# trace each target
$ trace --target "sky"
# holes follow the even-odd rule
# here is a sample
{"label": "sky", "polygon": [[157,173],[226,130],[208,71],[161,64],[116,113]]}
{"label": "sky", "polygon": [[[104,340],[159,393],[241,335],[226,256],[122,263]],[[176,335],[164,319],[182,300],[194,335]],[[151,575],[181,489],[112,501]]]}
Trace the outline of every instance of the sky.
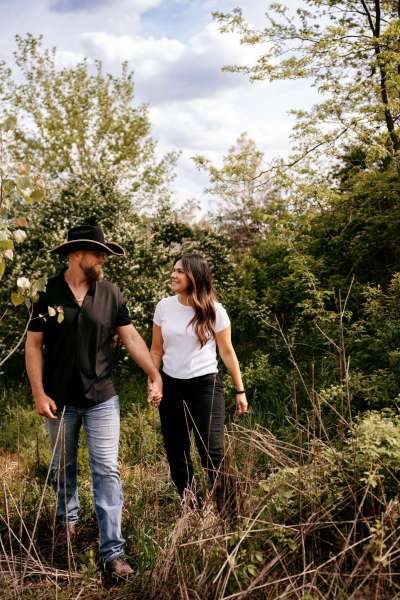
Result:
{"label": "sky", "polygon": [[[212,11],[228,12],[239,5],[247,19],[257,28],[262,28],[265,23],[264,13],[268,2],[251,0],[0,0],[0,56],[10,62],[15,48],[14,35],[30,33],[43,35],[45,47],[57,46],[57,59],[60,65],[72,65],[83,57],[102,60],[105,70],[117,74],[124,60],[134,72],[137,101],[149,103],[153,137],[157,142],[157,151],[160,156],[169,151],[180,151],[174,185],[175,196],[178,205],[195,198],[202,207],[209,208],[211,200],[204,191],[208,182],[207,175],[197,171],[192,160],[193,155],[202,154],[219,166],[223,157],[242,132],[246,132],[263,152],[266,160],[287,154],[290,148],[289,134],[294,120],[286,114],[292,108],[308,109],[317,97],[306,81],[250,83],[245,75],[222,72],[222,66],[229,64],[252,64],[260,52],[260,48],[241,45],[237,34],[221,34],[212,16]],[[301,0],[289,0],[285,3],[295,8]]]}

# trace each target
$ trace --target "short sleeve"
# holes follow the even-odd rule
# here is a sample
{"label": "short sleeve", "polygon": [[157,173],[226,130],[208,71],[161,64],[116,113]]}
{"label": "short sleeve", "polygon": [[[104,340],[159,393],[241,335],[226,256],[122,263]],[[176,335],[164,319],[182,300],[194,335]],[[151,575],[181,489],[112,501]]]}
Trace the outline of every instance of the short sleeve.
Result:
{"label": "short sleeve", "polygon": [[119,308],[116,320],[116,327],[119,327],[131,324],[132,322],[125,302]]}
{"label": "short sleeve", "polygon": [[217,303],[216,306],[216,332],[218,333],[223,330],[230,326],[230,320],[226,310],[225,309],[221,304]]}
{"label": "short sleeve", "polygon": [[118,289],[118,306],[119,306],[117,315],[115,323],[115,327],[119,327],[129,325],[132,323],[127,306],[120,291]]}
{"label": "short sleeve", "polygon": [[157,325],[161,327],[162,315],[162,301],[160,301],[157,305],[155,311],[153,319],[153,322]]}
{"label": "short sleeve", "polygon": [[28,326],[28,331],[35,332],[44,332],[46,325],[45,317],[47,316],[48,312],[48,307],[47,294],[43,292],[40,292],[38,301],[33,304],[32,316]]}

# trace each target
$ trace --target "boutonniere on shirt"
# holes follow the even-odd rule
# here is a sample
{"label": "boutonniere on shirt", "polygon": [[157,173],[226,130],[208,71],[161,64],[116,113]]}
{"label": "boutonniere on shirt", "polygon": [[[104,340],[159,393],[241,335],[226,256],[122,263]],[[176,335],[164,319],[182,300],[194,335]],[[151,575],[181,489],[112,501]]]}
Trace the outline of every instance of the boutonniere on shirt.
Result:
{"label": "boutonniere on shirt", "polygon": [[54,307],[48,306],[48,316],[51,317],[57,316],[57,322],[61,324],[64,319],[64,310],[63,306],[58,306]]}
{"label": "boutonniere on shirt", "polygon": [[[46,321],[48,317],[57,317],[57,321],[58,323],[62,323],[64,319],[64,307],[60,305],[61,306],[51,307],[53,306],[48,306],[48,312],[47,314],[43,314],[39,313],[38,317],[35,317],[38,318],[43,319],[43,321]],[[35,320],[35,318],[34,318],[31,320]]]}

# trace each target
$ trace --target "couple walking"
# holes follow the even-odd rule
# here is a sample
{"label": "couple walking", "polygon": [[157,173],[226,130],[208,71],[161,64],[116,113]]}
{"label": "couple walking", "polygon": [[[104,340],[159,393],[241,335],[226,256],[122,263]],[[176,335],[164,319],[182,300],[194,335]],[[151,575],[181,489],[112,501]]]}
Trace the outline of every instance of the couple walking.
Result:
{"label": "couple walking", "polygon": [[132,358],[148,375],[150,404],[159,408],[163,438],[172,478],[180,495],[189,498],[195,488],[190,449],[190,435],[193,430],[202,465],[206,468],[213,487],[218,508],[222,515],[227,495],[223,474],[223,456],[224,403],[222,383],[217,368],[216,346],[237,390],[237,411],[240,415],[248,410],[238,362],[231,341],[230,322],[224,307],[217,302],[213,290],[209,268],[204,258],[196,254],[185,255],[174,262],[171,278],[172,295],[158,302],[154,316],[151,352],[132,324],[125,302],[119,289],[111,283],[103,280],[103,265],[107,255],[125,255],[119,244],[105,241],[102,230],[98,226],[84,225],[69,230],[67,241],[53,249],[53,253],[68,256],[68,269],[48,281],[46,292],[40,295],[29,324],[26,345],[26,366],[38,414],[46,418],[52,447],[51,475],[57,494],[57,522],[68,536],[73,536],[78,518],[77,453],[80,428],[84,428],[87,440],[100,542],[100,555],[106,571],[116,576],[127,576],[133,572],[124,557],[124,541],[121,531],[121,522],[123,498],[118,465],[119,421],[119,401],[112,379],[112,340],[116,332]]}

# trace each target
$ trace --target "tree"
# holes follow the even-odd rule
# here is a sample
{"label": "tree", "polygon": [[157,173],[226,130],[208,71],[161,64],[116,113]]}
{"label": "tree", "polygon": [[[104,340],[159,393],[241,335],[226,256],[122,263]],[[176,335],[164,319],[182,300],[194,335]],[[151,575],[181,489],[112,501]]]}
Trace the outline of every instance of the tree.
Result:
{"label": "tree", "polygon": [[124,63],[120,77],[103,73],[102,64],[97,60],[93,66],[85,58],[73,67],[57,69],[56,58],[56,49],[48,50],[42,48],[42,39],[28,35],[24,38],[16,36],[17,46],[15,61],[20,72],[17,79],[11,80],[3,76],[3,84],[8,90],[8,111],[18,118],[19,126],[16,131],[16,142],[13,149],[16,159],[23,158],[44,174],[51,185],[60,186],[71,180],[86,182],[100,181],[106,172],[109,180],[113,180],[117,189],[128,193],[132,203],[138,208],[153,206],[156,195],[157,200],[168,195],[168,186],[175,157],[172,153],[157,161],[155,154],[155,143],[150,134],[151,127],[146,105],[135,105],[133,75]]}
{"label": "tree", "polygon": [[234,30],[240,32],[242,43],[253,45],[263,44],[263,52],[254,65],[226,67],[231,71],[247,73],[252,80],[268,80],[308,79],[324,98],[309,111],[293,111],[299,119],[294,130],[295,152],[289,163],[293,165],[312,154],[314,161],[317,154],[334,158],[343,151],[343,145],[361,144],[369,148],[367,160],[373,164],[376,159],[398,156],[400,148],[399,120],[400,116],[400,3],[396,0],[304,0],[303,6],[292,16],[284,4],[274,2],[266,13],[268,25],[259,31],[245,21],[241,9],[234,9],[230,14],[218,13],[214,15],[224,31]]}
{"label": "tree", "polygon": [[271,228],[271,224],[281,218],[284,212],[283,190],[265,178],[263,174],[263,168],[264,154],[257,148],[255,143],[246,133],[242,133],[223,159],[223,164],[221,168],[217,167],[203,156],[194,157],[197,168],[208,171],[211,185],[205,191],[216,198],[216,223],[219,229],[227,234],[237,248],[243,250],[247,248],[255,236],[259,234],[265,236]]}

